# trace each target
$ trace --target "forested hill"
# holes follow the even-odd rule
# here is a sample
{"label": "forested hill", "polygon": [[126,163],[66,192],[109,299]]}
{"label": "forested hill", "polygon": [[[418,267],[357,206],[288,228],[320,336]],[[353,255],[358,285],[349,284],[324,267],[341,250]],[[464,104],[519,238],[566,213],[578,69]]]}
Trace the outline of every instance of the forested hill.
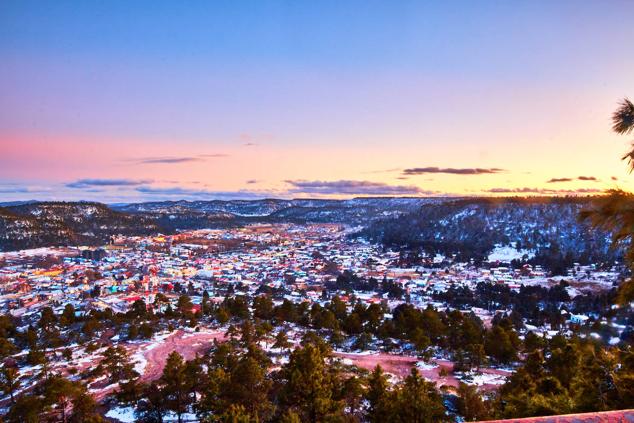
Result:
{"label": "forested hill", "polygon": [[201,213],[208,215],[221,215],[239,218],[266,218],[270,220],[291,221],[332,222],[362,224],[380,217],[393,216],[399,215],[417,210],[421,205],[431,202],[441,202],[447,199],[392,197],[388,198],[356,198],[344,200],[312,199],[295,199],[291,200],[271,199],[253,200],[169,201],[128,204],[112,206],[118,211],[133,213],[148,213],[171,216],[172,220],[184,218],[189,215],[197,215]]}
{"label": "forested hill", "polygon": [[513,245],[519,250],[532,251],[536,256],[533,260],[551,267],[548,261],[565,262],[597,263],[619,259],[620,252],[610,251],[607,235],[595,231],[578,221],[578,213],[592,201],[588,198],[466,199],[434,198],[362,198],[347,200],[286,200],[161,202],[108,206],[99,203],[79,202],[32,202],[0,208],[0,251],[58,245],[95,245],[106,242],[114,234],[141,235],[156,233],[171,233],[177,230],[239,225],[255,222],[284,222],[305,223],[315,222],[346,223],[364,228],[359,235],[391,247],[414,249],[458,255],[458,259],[483,259],[498,245],[504,246]]}
{"label": "forested hill", "polygon": [[244,200],[222,201],[170,201],[113,205],[85,202],[39,202],[35,201],[11,203],[4,203],[4,207],[0,207],[0,251],[60,245],[97,245],[105,242],[114,234],[141,235],[155,233],[172,233],[178,230],[206,228],[219,228],[258,222],[278,223],[283,222],[303,223],[308,222],[341,223],[357,225],[365,225],[374,220],[388,216],[398,216],[416,210],[424,203],[444,200],[417,198],[359,198],[347,200],[327,200],[313,199],[287,200],[269,199],[248,201]]}
{"label": "forested hill", "polygon": [[147,234],[159,232],[159,228],[153,220],[143,216],[135,216],[115,211],[103,204],[82,202],[38,202],[15,206],[5,207],[0,207],[0,251],[40,247],[45,246],[86,245],[106,243],[111,235],[118,234]]}
{"label": "forested hill", "polygon": [[590,205],[591,198],[523,198],[491,199],[480,198],[452,200],[437,204],[424,204],[417,211],[399,217],[381,220],[371,224],[358,234],[390,247],[424,250],[429,253],[456,254],[463,260],[473,259],[477,261],[487,258],[496,246],[514,246],[518,250],[525,250],[534,263],[543,264],[550,268],[561,265],[569,265],[574,262],[587,263],[597,263],[620,260],[623,252],[611,250],[608,234],[590,228],[588,224],[579,221],[579,212]]}

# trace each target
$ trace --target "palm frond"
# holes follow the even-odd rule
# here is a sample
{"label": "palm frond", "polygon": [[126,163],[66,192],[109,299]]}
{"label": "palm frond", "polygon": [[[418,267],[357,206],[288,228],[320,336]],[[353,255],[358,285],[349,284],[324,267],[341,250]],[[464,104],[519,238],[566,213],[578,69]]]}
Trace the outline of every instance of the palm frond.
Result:
{"label": "palm frond", "polygon": [[621,160],[627,161],[628,164],[630,168],[630,174],[634,169],[634,142],[631,147],[631,151],[630,151],[621,158]]}
{"label": "palm frond", "polygon": [[[625,261],[634,271],[634,194],[622,190],[614,189],[607,192],[605,196],[600,197],[592,202],[591,206],[580,213],[580,220],[587,222],[595,228],[603,230],[611,234],[613,245],[623,245],[625,248]],[[622,304],[634,300],[634,280],[630,279],[622,284],[619,290],[619,299]]]}
{"label": "palm frond", "polygon": [[618,189],[613,189],[608,191],[605,195],[598,198],[592,203],[591,207],[584,210],[580,213],[581,220],[589,223],[595,228],[604,230],[611,233],[614,242],[622,242],[634,238],[634,194]]}
{"label": "palm frond", "polygon": [[619,107],[614,113],[612,117],[613,125],[613,130],[618,134],[628,134],[634,131],[634,105],[627,97],[620,102]]}

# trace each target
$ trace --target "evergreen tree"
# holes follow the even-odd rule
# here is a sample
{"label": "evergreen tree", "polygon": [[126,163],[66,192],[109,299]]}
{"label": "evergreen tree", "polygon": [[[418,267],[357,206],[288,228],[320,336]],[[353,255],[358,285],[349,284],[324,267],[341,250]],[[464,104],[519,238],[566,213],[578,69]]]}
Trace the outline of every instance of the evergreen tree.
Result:
{"label": "evergreen tree", "polygon": [[[73,417],[69,413],[74,407],[74,403],[84,402],[84,406],[83,413],[90,413],[89,404],[90,400],[84,397],[88,395],[84,386],[77,382],[71,381],[58,375],[54,375],[45,380],[41,387],[46,405],[55,405],[55,410],[59,410],[60,420],[64,423],[69,422],[69,417]],[[92,411],[95,408],[93,403]]]}
{"label": "evergreen tree", "polygon": [[402,384],[395,390],[394,401],[390,415],[389,421],[417,423],[431,423],[448,421],[442,399],[434,384],[426,381],[421,377],[416,369],[412,369],[411,373],[407,376]]}
{"label": "evergreen tree", "polygon": [[65,306],[61,316],[60,319],[60,325],[64,327],[67,327],[74,323],[76,319],[75,313],[75,309],[73,305],[69,303]]}
{"label": "evergreen tree", "polygon": [[77,395],[73,400],[72,405],[72,413],[69,419],[69,423],[106,423],[105,419],[99,415],[97,411],[98,405],[94,398],[90,395],[84,392]]}
{"label": "evergreen tree", "polygon": [[57,322],[57,317],[51,307],[48,306],[43,308],[41,312],[41,316],[38,322],[38,325],[42,330],[47,331],[51,330]]}
{"label": "evergreen tree", "polygon": [[163,418],[168,411],[168,407],[165,401],[165,395],[157,383],[152,383],[143,390],[142,399],[139,401],[135,410],[135,416],[139,422],[146,423],[163,423]]}
{"label": "evergreen tree", "polygon": [[275,338],[275,342],[273,346],[275,348],[277,348],[283,351],[286,351],[291,345],[286,334],[283,330],[280,330],[277,334]]}
{"label": "evergreen tree", "polygon": [[259,364],[255,359],[247,355],[241,358],[235,367],[231,372],[223,388],[222,396],[227,404],[238,405],[242,406],[247,413],[259,421],[266,421],[272,410],[272,406],[268,398],[271,385],[270,380],[266,377],[267,373],[267,369]]}
{"label": "evergreen tree", "polygon": [[138,376],[130,359],[128,352],[124,347],[119,345],[120,346],[110,346],[103,354],[103,359],[100,364],[100,366],[108,375],[110,383],[123,382],[127,381]]}
{"label": "evergreen tree", "polygon": [[301,420],[313,423],[319,422],[342,413],[342,405],[333,399],[333,376],[328,370],[321,348],[310,343],[306,343],[303,347],[297,349],[291,354],[289,363],[282,368],[282,385],[280,395],[281,402],[286,409],[291,408],[300,416]]}
{"label": "evergreen tree", "polygon": [[279,420],[280,423],[302,423],[302,421],[297,413],[289,409],[283,414]]}
{"label": "evergreen tree", "polygon": [[179,297],[177,302],[176,311],[179,315],[190,320],[193,316],[193,304],[190,297],[184,294]]}
{"label": "evergreen tree", "polygon": [[390,412],[391,401],[388,381],[381,367],[377,365],[370,375],[367,382],[367,387],[364,396],[368,403],[367,416],[369,422],[372,423],[386,422]]}
{"label": "evergreen tree", "polygon": [[16,390],[20,388],[21,384],[19,373],[17,368],[13,366],[8,366],[5,362],[5,364],[0,371],[0,390],[6,395],[10,395],[11,404],[15,404],[14,394]]}
{"label": "evergreen tree", "polygon": [[33,395],[21,395],[16,401],[9,410],[5,418],[8,423],[41,423],[40,415],[44,412],[45,407],[44,401],[39,396]]}
{"label": "evergreen tree", "polygon": [[261,295],[254,298],[253,302],[254,316],[259,319],[268,320],[272,319],[274,310],[274,306],[271,298],[267,295]]}
{"label": "evergreen tree", "polygon": [[513,337],[512,329],[507,331],[501,325],[494,325],[491,330],[487,332],[485,339],[484,348],[487,354],[497,361],[497,362],[507,364],[517,360],[517,349],[512,341],[512,335]]}
{"label": "evergreen tree", "polygon": [[479,421],[488,419],[490,415],[487,405],[478,392],[476,387],[461,383],[460,382],[457,392],[458,399],[456,404],[458,412],[466,421]]}
{"label": "evergreen tree", "polygon": [[177,415],[178,421],[180,423],[182,422],[182,414],[185,413],[190,402],[188,381],[186,375],[186,366],[181,355],[175,351],[168,356],[160,381],[162,385],[162,391],[164,398],[166,407]]}
{"label": "evergreen tree", "polygon": [[219,415],[217,419],[207,419],[210,421],[222,423],[249,423],[256,422],[259,420],[256,419],[246,411],[244,406],[241,405],[231,404]]}

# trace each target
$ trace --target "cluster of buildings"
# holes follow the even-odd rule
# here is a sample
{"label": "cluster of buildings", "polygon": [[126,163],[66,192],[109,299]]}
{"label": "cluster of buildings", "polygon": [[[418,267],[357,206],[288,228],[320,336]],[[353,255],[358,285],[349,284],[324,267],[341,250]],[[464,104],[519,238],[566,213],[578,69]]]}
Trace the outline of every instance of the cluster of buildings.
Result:
{"label": "cluster of buildings", "polygon": [[[350,228],[334,224],[313,224],[305,225],[279,224],[275,225],[254,225],[231,229],[190,231],[171,236],[137,237],[118,237],[111,244],[98,248],[52,248],[0,254],[0,311],[18,316],[28,316],[48,305],[60,308],[71,302],[79,312],[109,308],[116,312],[125,312],[134,301],[143,298],[150,305],[159,291],[174,300],[182,293],[189,294],[195,304],[201,302],[202,292],[207,291],[213,300],[221,301],[229,290],[235,295],[254,295],[266,286],[278,292],[291,301],[324,301],[323,290],[326,284],[334,282],[340,272],[347,270],[363,279],[390,280],[401,286],[411,302],[422,307],[431,302],[431,294],[458,285],[473,287],[483,281],[504,284],[516,290],[522,285],[554,285],[561,279],[549,278],[543,270],[527,266],[518,270],[496,263],[480,268],[439,256],[425,258],[422,265],[403,267],[400,254],[350,236]],[[610,288],[618,277],[618,272],[600,272],[590,267],[576,267],[565,279],[570,283],[569,293],[573,296],[585,291]],[[355,297],[368,303],[388,300],[387,294],[371,291],[354,292]],[[492,312],[477,310],[486,321]],[[395,306],[403,300],[391,298],[388,305]]]}

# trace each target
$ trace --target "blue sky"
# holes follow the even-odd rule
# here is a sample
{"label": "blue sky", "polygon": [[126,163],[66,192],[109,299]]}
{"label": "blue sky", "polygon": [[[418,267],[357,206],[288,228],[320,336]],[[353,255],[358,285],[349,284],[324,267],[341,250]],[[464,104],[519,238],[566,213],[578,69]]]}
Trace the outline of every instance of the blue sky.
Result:
{"label": "blue sky", "polygon": [[[551,178],[572,178],[589,172],[612,185],[612,176],[627,179],[618,159],[625,142],[609,133],[609,116],[619,98],[634,94],[634,58],[626,52],[633,37],[634,3],[625,1],[423,2],[394,1],[280,2],[189,2],[5,1],[0,4],[0,140],[7,153],[0,157],[0,183],[20,187],[16,196],[90,197],[96,193],[60,189],[78,179],[153,179],[158,188],[193,189],[194,179],[210,193],[246,190],[281,195],[295,187],[284,181],[358,181],[419,187],[424,192],[471,194],[501,187],[540,188]],[[480,167],[503,168],[506,173],[488,176],[445,175],[427,181],[381,170],[432,166],[470,168]],[[227,159],[159,167],[121,167],[120,162],[149,156],[193,156],[220,153]],[[120,190],[107,193],[113,198],[154,198]],[[53,161],[37,156],[42,148]],[[563,166],[559,156],[572,154]],[[583,188],[580,181],[569,189]],[[95,162],[86,167],[86,156]]]}

